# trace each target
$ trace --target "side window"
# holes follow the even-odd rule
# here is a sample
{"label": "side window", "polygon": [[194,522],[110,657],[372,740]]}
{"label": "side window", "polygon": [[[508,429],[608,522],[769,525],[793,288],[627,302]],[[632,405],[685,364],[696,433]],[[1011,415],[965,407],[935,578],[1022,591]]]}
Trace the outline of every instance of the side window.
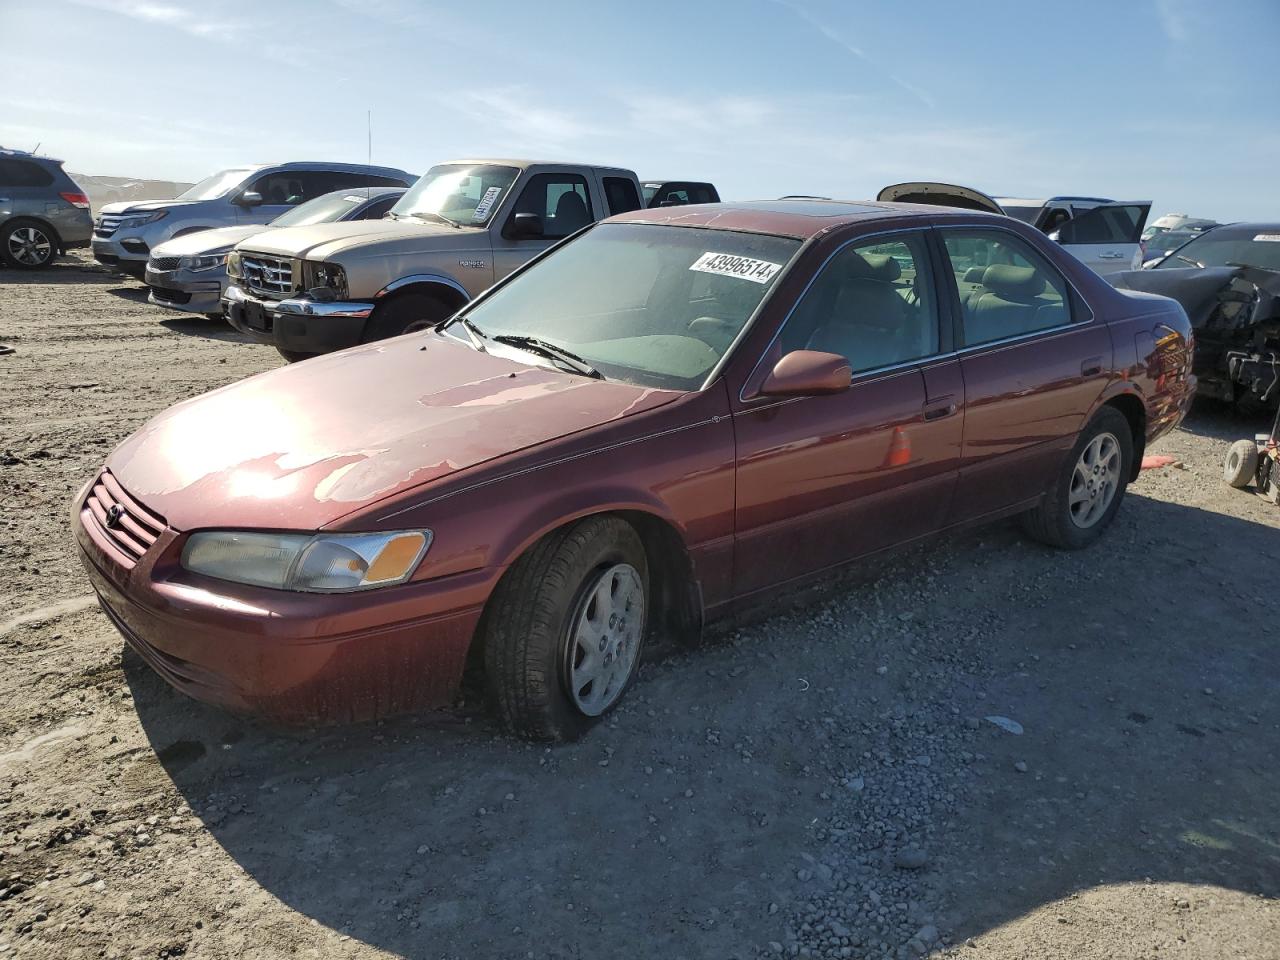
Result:
{"label": "side window", "polygon": [[781,335],[782,353],[803,349],[834,353],[847,357],[855,373],[927,357],[939,351],[939,318],[924,235],[915,233],[850,245],[835,255],[816,277],[788,319]]}
{"label": "side window", "polygon": [[1063,325],[1071,321],[1071,308],[1067,284],[1061,274],[1023,240],[1005,231],[979,231],[947,230],[942,233],[945,248],[957,283],[964,331],[963,342],[966,347],[1023,335]]}
{"label": "side window", "polygon": [[304,173],[298,171],[270,173],[258,178],[248,189],[262,194],[264,204],[293,206],[319,194],[308,194],[303,183]]}
{"label": "side window", "polygon": [[602,178],[605,192],[611,214],[617,214],[636,210],[641,208],[641,203],[634,184],[626,178],[606,176]]}
{"label": "side window", "polygon": [[515,204],[511,214],[529,212],[542,218],[545,239],[557,239],[565,237],[591,222],[594,218],[587,184],[583,176],[570,174],[538,174],[531,178]]}
{"label": "side window", "polygon": [[1125,244],[1138,242],[1144,217],[1144,208],[1140,206],[1105,205],[1079,212],[1076,216],[1059,227],[1058,241],[1062,243],[1108,243]]}
{"label": "side window", "polygon": [[375,201],[368,205],[357,219],[363,220],[380,219],[387,213],[399,198],[401,194],[392,194]]}
{"label": "side window", "polygon": [[53,183],[53,175],[47,170],[38,164],[27,161],[14,159],[0,159],[0,186],[19,187],[37,187],[48,186]]}

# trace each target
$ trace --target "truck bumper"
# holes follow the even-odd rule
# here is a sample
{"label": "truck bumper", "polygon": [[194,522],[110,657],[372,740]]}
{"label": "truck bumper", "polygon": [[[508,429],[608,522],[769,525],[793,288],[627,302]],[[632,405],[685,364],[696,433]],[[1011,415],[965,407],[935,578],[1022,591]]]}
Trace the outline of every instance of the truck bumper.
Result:
{"label": "truck bumper", "polygon": [[321,302],[303,298],[292,298],[278,301],[256,298],[232,283],[222,292],[221,302],[226,316],[232,326],[257,342],[272,345],[284,350],[302,353],[326,353],[357,345],[362,341],[366,323],[375,306],[372,302],[356,301]]}

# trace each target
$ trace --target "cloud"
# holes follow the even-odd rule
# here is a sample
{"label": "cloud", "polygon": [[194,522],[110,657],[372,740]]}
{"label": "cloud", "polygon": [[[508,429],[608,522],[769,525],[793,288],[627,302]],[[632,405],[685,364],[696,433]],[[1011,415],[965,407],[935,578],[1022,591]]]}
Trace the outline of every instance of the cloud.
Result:
{"label": "cloud", "polygon": [[148,0],[71,0],[77,5],[113,13],[148,23],[172,27],[195,36],[219,39],[231,39],[243,29],[243,24],[217,18],[210,15],[207,8],[194,9],[167,3]]}
{"label": "cloud", "polygon": [[587,120],[569,112],[549,105],[546,97],[525,87],[516,85],[461,91],[439,98],[443,104],[482,122],[486,126],[498,129],[505,137],[540,148],[567,148],[595,134],[597,128]]}
{"label": "cloud", "polygon": [[1183,44],[1192,36],[1191,20],[1192,14],[1187,5],[1180,0],[1156,0],[1157,19],[1166,38],[1173,44]]}

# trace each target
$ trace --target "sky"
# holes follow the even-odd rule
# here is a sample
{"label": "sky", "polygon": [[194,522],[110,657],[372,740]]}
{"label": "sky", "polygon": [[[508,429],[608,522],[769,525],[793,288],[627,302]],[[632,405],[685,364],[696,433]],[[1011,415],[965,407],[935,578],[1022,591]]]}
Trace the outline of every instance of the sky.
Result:
{"label": "sky", "polygon": [[1154,202],[1151,217],[1174,211],[1224,220],[1280,220],[1280,0],[1140,0],[1074,3],[793,0],[496,3],[393,0],[0,0],[0,47],[6,75],[34,81],[0,87],[0,144],[60,157],[71,172],[193,182],[223,167],[282,160],[366,160],[368,111],[372,112],[372,161],[420,173],[443,159],[490,156],[583,161],[628,167],[644,178],[711,179],[727,200],[803,194],[865,200],[889,183],[924,179],[966,184],[998,196],[1092,195]]}

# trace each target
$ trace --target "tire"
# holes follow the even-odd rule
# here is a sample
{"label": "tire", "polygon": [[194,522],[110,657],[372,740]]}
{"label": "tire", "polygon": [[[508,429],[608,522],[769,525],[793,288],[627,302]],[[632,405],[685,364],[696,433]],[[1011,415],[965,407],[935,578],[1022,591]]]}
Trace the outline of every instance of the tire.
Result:
{"label": "tire", "polygon": [[[1061,549],[1082,549],[1097,540],[1111,523],[1124,497],[1133,461],[1133,437],[1128,420],[1113,407],[1103,407],[1086,425],[1040,504],[1022,516],[1023,530],[1033,539]],[[1103,470],[1094,471],[1085,459],[1088,452],[1093,452],[1096,464],[1103,464]]]}
{"label": "tire", "polygon": [[372,316],[365,331],[364,342],[372,342],[433,326],[448,318],[453,311],[444,301],[431,294],[416,292],[407,292],[399,295],[379,306]]}
{"label": "tire", "polygon": [[[648,626],[649,581],[645,550],[635,529],[616,516],[585,519],[542,539],[513,565],[490,598],[480,631],[490,703],[499,721],[512,733],[532,740],[567,741],[581,737],[619,702],[636,675]],[[598,667],[606,678],[572,690]],[[587,650],[577,627],[585,627],[591,634],[591,654]],[[603,632],[597,646],[595,631]],[[625,613],[638,610],[634,619]]]}
{"label": "tire", "polygon": [[1232,487],[1239,489],[1247,488],[1255,479],[1258,466],[1258,451],[1255,442],[1250,440],[1239,440],[1230,447],[1224,462],[1224,480]]}
{"label": "tire", "polygon": [[6,223],[0,236],[0,257],[6,265],[14,269],[35,270],[48,268],[56,258],[58,250],[58,238],[52,229],[36,220],[25,218],[18,218]]}
{"label": "tire", "polygon": [[277,353],[290,363],[296,363],[319,355],[318,354],[291,350],[287,350],[283,348],[277,347]]}

